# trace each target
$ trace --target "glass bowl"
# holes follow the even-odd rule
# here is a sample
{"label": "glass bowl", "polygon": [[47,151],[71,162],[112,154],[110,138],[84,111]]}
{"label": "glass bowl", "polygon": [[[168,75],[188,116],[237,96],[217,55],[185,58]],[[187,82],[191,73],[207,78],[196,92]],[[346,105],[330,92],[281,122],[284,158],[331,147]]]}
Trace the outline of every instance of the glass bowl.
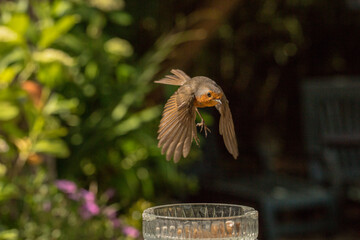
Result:
{"label": "glass bowl", "polygon": [[143,236],[145,240],[174,239],[244,239],[248,240],[257,239],[258,233],[258,212],[253,208],[245,206],[228,204],[206,203],[188,203],[184,204],[174,204],[158,206],[146,209],[142,214],[143,220]]}

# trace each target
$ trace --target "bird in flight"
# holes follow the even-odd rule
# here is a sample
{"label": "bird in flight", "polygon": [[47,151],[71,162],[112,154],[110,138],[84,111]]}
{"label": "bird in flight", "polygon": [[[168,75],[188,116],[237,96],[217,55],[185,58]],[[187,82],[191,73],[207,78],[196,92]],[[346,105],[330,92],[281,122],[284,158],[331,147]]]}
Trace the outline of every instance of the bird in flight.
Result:
{"label": "bird in flight", "polygon": [[[184,159],[189,154],[193,138],[198,146],[199,140],[196,127],[200,125],[200,131],[204,130],[205,137],[210,130],[206,125],[198,109],[206,107],[215,107],[220,113],[219,131],[223,138],[226,148],[235,159],[238,157],[238,148],[231,111],[230,112],[229,103],[222,89],[211,79],[203,76],[199,76],[191,78],[181,70],[174,69],[170,72],[174,75],[167,75],[162,79],[155,81],[157,83],[180,86],[174,94],[170,98],[165,105],[158,131],[158,147],[162,149],[162,154],[166,154],[166,160],[173,158],[174,162],[178,162],[183,155]],[[201,122],[195,125],[196,113],[200,116]]]}

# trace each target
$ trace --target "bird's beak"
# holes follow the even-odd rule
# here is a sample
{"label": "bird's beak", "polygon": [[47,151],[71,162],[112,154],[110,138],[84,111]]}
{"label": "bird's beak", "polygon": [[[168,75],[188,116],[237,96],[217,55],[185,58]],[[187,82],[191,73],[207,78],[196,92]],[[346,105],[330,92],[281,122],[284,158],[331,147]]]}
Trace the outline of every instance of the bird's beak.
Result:
{"label": "bird's beak", "polygon": [[220,104],[222,104],[221,100],[219,99],[215,99],[215,101],[216,101]]}

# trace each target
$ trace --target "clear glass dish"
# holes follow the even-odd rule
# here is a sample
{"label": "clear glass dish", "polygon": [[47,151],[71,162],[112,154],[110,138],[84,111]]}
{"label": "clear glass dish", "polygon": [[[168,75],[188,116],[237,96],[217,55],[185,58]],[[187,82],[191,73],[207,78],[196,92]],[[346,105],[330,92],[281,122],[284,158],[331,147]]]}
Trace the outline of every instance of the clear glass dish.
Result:
{"label": "clear glass dish", "polygon": [[258,212],[254,209],[250,207],[238,205],[209,203],[191,203],[187,204],[175,204],[152,207],[145,210],[142,215],[143,219],[143,236],[145,240],[184,239],[229,239],[250,240],[257,239],[258,233]]}

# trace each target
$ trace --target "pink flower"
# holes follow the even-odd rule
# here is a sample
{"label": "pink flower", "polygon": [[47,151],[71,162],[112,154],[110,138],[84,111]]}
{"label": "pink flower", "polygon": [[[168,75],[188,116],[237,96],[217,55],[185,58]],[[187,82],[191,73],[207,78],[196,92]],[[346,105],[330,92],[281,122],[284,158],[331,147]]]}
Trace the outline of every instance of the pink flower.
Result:
{"label": "pink flower", "polygon": [[140,235],[138,230],[136,228],[129,226],[125,226],[123,229],[123,233],[127,236],[134,238],[140,237],[138,236]]}
{"label": "pink flower", "polygon": [[84,219],[88,219],[94,216],[99,214],[100,210],[99,206],[94,202],[90,201],[86,202],[84,202],[80,209],[80,214],[83,218]]}
{"label": "pink flower", "polygon": [[111,220],[111,221],[113,225],[114,228],[120,228],[122,224],[120,220],[118,218],[114,218],[112,219]]}
{"label": "pink flower", "polygon": [[55,184],[59,190],[67,194],[75,194],[77,190],[77,187],[75,183],[71,181],[67,180],[57,180],[55,183]]}
{"label": "pink flower", "polygon": [[74,200],[75,201],[79,201],[81,197],[81,194],[79,192],[75,192],[75,193],[68,194],[68,198]]}
{"label": "pink flower", "polygon": [[85,201],[86,202],[95,202],[95,195],[94,193],[84,189],[81,189],[80,192],[81,196]]}
{"label": "pink flower", "polygon": [[93,215],[95,215],[99,214],[100,210],[98,206],[95,202],[84,202],[86,203],[82,206],[85,206],[86,210]]}
{"label": "pink flower", "polygon": [[116,208],[109,206],[110,207],[105,207],[107,208],[103,209],[103,214],[110,219],[112,219],[116,218],[116,212],[117,212]]}

